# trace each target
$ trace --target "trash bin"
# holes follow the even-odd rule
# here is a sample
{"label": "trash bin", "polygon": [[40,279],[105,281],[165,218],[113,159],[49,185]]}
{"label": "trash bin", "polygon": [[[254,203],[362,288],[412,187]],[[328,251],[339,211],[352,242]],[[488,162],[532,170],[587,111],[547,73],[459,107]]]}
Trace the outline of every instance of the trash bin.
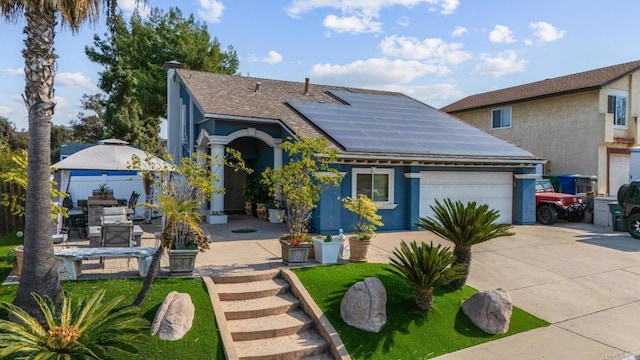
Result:
{"label": "trash bin", "polygon": [[622,207],[616,202],[612,202],[607,205],[609,205],[610,211],[612,218],[612,231],[618,231],[623,232],[627,231],[627,225],[625,220],[622,216]]}
{"label": "trash bin", "polygon": [[576,194],[577,192],[576,179],[577,181],[577,175],[571,174],[563,174],[557,176],[560,188],[560,192],[568,194]]}

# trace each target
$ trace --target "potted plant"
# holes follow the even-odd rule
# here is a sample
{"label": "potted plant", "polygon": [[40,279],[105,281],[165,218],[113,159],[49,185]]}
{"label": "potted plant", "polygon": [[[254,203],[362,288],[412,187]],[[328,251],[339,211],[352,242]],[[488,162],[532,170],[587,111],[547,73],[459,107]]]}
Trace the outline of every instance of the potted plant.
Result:
{"label": "potted plant", "polygon": [[267,186],[270,195],[282,201],[286,210],[286,224],[288,233],[281,238],[283,263],[303,263],[307,261],[312,244],[311,239],[307,234],[310,219],[324,187],[339,185],[343,175],[329,166],[330,162],[336,159],[336,154],[334,149],[328,147],[325,139],[321,137],[312,138],[302,137],[296,141],[289,139],[282,144],[282,148],[287,154],[290,162],[277,169],[267,168],[263,173],[263,183]]}
{"label": "potted plant", "polygon": [[170,243],[168,247],[170,273],[173,275],[192,275],[195,265],[195,260],[198,252],[203,251],[209,248],[209,239],[205,236],[200,227],[189,222],[184,221],[176,223],[174,227],[164,232],[169,239],[162,239]]}
{"label": "potted plant", "polygon": [[245,214],[250,216],[254,216],[253,210],[253,206],[256,199],[256,178],[251,179],[247,179],[244,185],[243,190],[243,196],[245,203]]}
{"label": "potted plant", "polygon": [[21,275],[21,271],[23,262],[23,253],[24,249],[23,245],[19,245],[11,248],[5,258],[5,262],[10,265],[11,265],[13,269],[14,275],[19,277]]}
{"label": "potted plant", "polygon": [[381,220],[381,216],[377,213],[378,207],[369,197],[363,194],[357,194],[357,197],[347,197],[343,199],[343,207],[357,216],[357,220],[354,226],[354,235],[349,237],[350,251],[350,261],[355,262],[368,262],[368,249],[370,244],[370,240],[374,237],[376,228],[383,225]]}
{"label": "potted plant", "polygon": [[260,178],[256,178],[256,182],[255,186],[256,192],[255,191],[256,213],[257,217],[263,220],[268,220],[269,217],[268,212],[267,204],[269,200],[269,190],[267,185],[263,183]]}
{"label": "potted plant", "polygon": [[284,219],[285,214],[285,210],[283,201],[278,199],[272,199],[267,203],[269,220],[272,223],[282,223]]}
{"label": "potted plant", "polygon": [[337,238],[337,236],[335,240],[331,235],[322,236],[324,235],[320,235],[315,237],[313,241],[314,245],[315,257],[316,261],[322,264],[328,264],[337,263],[339,254],[341,247],[342,243]]}
{"label": "potted plant", "polygon": [[109,188],[106,184],[100,184],[98,188],[99,189],[93,190],[93,195],[102,198],[106,198],[112,196],[113,196],[113,190]]}

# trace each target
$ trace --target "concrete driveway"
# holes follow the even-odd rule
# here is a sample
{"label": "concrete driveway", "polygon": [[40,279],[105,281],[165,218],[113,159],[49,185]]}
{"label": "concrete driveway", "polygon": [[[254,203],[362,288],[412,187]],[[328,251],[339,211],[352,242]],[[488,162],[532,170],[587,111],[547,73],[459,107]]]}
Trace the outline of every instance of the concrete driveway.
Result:
{"label": "concrete driveway", "polygon": [[[514,226],[515,236],[496,239],[474,247],[469,285],[479,290],[502,288],[508,290],[515,305],[536,316],[550,322],[550,326],[501,339],[439,357],[440,360],[463,359],[627,359],[640,352],[640,240],[633,239],[626,233],[614,232],[607,228],[581,223],[559,223],[553,226]],[[210,250],[198,256],[198,270],[202,276],[217,272],[256,270],[281,267],[281,250],[277,239],[285,232],[283,224],[274,224],[248,217],[236,216],[224,225],[208,225],[213,238]],[[426,231],[380,233],[373,239],[369,254],[370,262],[387,262],[392,251],[402,240],[432,241],[452,246],[447,242]],[[234,233],[239,229],[254,229],[258,231],[249,233]]]}

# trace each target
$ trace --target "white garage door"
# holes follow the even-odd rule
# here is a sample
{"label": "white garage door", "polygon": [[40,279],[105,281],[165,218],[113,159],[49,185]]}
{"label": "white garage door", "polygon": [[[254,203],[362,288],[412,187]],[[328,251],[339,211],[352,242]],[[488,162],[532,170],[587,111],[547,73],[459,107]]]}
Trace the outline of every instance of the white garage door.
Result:
{"label": "white garage door", "polygon": [[630,156],[622,154],[610,154],[609,161],[609,195],[615,196],[620,186],[629,182],[630,164]]}
{"label": "white garage door", "polygon": [[498,222],[512,223],[513,195],[513,174],[509,172],[422,172],[420,182],[420,217],[434,217],[430,205],[435,205],[435,199],[441,201],[446,198],[462,201],[464,203],[475,201],[479,204],[488,204],[492,209],[499,210],[500,214]]}

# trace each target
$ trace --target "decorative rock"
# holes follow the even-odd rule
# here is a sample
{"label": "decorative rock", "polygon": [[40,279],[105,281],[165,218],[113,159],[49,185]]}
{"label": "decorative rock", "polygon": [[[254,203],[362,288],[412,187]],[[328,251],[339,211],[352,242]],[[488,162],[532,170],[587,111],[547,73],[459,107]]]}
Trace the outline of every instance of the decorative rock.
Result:
{"label": "decorative rock", "polygon": [[158,310],[151,326],[151,334],[159,336],[163,340],[177,340],[182,338],[191,328],[195,312],[195,308],[190,298],[189,294],[172,291],[167,296]]}
{"label": "decorative rock", "polygon": [[462,304],[462,311],[468,316],[472,322],[482,330],[491,334],[500,334],[505,333],[509,330],[510,319],[512,312],[512,300],[508,292],[501,289],[497,289],[492,291],[484,291],[476,293]]}
{"label": "decorative rock", "polygon": [[387,296],[386,291],[381,281],[377,278],[373,277],[369,277],[353,285],[346,293],[341,302],[341,316],[344,321],[351,326],[370,332],[379,332],[386,322],[386,306]]}

